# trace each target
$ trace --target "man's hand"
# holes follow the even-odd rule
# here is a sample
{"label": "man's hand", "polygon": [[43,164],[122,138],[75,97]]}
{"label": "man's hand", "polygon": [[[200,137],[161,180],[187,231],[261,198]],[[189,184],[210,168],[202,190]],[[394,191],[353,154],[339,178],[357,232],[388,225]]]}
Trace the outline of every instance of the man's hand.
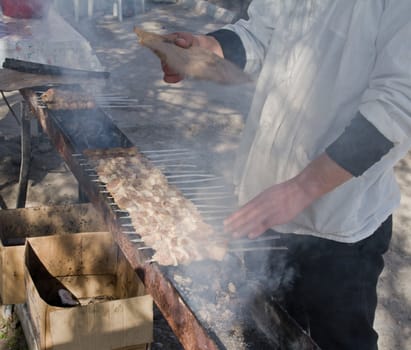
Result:
{"label": "man's hand", "polygon": [[352,175],[342,168],[324,153],[318,158],[310,163],[300,174],[286,182],[272,186],[261,193],[241,208],[226,219],[224,223],[225,231],[232,234],[236,238],[246,236],[250,238],[255,238],[262,234],[268,229],[274,226],[287,223],[293,219],[315,200],[352,178]]}
{"label": "man's hand", "polygon": [[[165,35],[166,38],[173,42],[178,46],[187,49],[193,46],[198,46],[213,52],[221,57],[223,57],[222,49],[220,45],[217,40],[213,37],[204,35],[195,35],[191,33],[185,32],[177,32],[171,34]],[[162,62],[162,67],[164,74],[163,78],[165,82],[170,83],[177,83],[181,81],[185,77],[183,77],[174,71],[164,62]]]}
{"label": "man's hand", "polygon": [[[178,32],[176,33],[169,34],[165,36],[165,37],[179,46],[183,48],[189,48],[192,46],[199,46],[198,40],[193,34],[185,32]],[[174,71],[164,62],[162,62],[162,67],[164,74],[163,78],[165,82],[170,83],[178,83],[184,78],[178,74]]]}
{"label": "man's hand", "polygon": [[257,237],[273,226],[283,224],[290,221],[310,203],[310,199],[294,180],[291,180],[271,187],[261,193],[230,216],[224,221],[225,230],[233,235],[234,238],[246,236],[251,239]]}

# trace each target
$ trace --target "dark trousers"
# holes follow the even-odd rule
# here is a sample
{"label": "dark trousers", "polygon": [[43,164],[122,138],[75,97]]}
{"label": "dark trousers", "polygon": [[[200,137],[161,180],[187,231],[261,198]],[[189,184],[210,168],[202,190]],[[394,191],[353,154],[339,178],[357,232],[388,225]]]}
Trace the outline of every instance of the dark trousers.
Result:
{"label": "dark trousers", "polygon": [[377,295],[376,290],[378,279],[384,267],[383,254],[387,251],[392,233],[392,217],[389,217],[372,236],[354,244],[348,244],[307,236],[295,236],[290,240],[288,259],[288,263],[296,272],[296,277],[292,289],[286,293],[284,306],[290,314],[301,326],[307,330],[314,341],[319,345],[322,350],[376,350],[378,336],[373,327],[374,317],[377,304]]}

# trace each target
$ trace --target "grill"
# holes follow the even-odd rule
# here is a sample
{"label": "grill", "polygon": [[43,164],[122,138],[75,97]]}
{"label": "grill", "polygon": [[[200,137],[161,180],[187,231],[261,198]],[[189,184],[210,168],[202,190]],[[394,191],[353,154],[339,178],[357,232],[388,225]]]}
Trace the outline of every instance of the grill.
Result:
{"label": "grill", "polygon": [[[142,280],[162,314],[185,349],[200,350],[229,349],[318,349],[314,342],[288,315],[267,292],[257,273],[249,270],[243,256],[230,253],[222,262],[208,261],[195,262],[187,266],[162,266],[151,260],[152,252],[148,249],[139,249],[138,234],[125,229],[123,214],[111,197],[95,180],[97,175],[83,154],[86,149],[126,148],[134,145],[114,124],[109,115],[100,109],[71,111],[52,111],[39,104],[39,92],[42,88],[20,90],[26,102],[27,101],[42,127],[78,181],[81,189],[97,210],[102,214],[107,228],[113,235],[127,259]],[[204,187],[202,193],[211,197],[227,193],[223,197],[224,201],[230,200],[229,191],[224,192],[217,178],[207,177],[197,181]],[[167,163],[162,164],[159,160],[168,158],[159,156],[162,152],[146,153],[147,157],[167,172]],[[192,184],[182,184],[184,194],[195,201]],[[221,221],[221,217],[217,216],[204,205],[204,214],[210,214],[208,221]],[[187,155],[181,150],[175,150],[173,154],[183,154],[182,158],[187,159]],[[278,275],[283,274],[284,266],[278,264]],[[242,250],[241,246],[230,247],[233,252]],[[276,249],[275,254],[280,260],[282,251]]]}

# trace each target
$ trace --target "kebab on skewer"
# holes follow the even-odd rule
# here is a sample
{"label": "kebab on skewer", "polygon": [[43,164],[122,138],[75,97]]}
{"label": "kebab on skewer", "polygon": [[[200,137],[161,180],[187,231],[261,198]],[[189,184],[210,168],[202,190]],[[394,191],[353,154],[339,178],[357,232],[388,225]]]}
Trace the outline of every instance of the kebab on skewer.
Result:
{"label": "kebab on skewer", "polygon": [[222,260],[226,253],[226,242],[215,239],[216,234],[211,226],[204,222],[195,205],[190,201],[175,187],[169,184],[165,176],[160,169],[154,166],[134,148],[127,149],[89,150],[84,152],[94,166],[101,182],[103,182],[121,210],[127,212],[137,234],[141,236],[141,242],[154,250],[153,259],[161,265],[177,265],[205,259]]}
{"label": "kebab on skewer", "polygon": [[75,91],[71,89],[65,89],[51,88],[41,94],[40,98],[44,104],[45,103],[48,108],[54,110],[71,110],[88,109],[92,109],[96,108],[96,103],[94,97],[90,94],[86,93],[83,91]]}

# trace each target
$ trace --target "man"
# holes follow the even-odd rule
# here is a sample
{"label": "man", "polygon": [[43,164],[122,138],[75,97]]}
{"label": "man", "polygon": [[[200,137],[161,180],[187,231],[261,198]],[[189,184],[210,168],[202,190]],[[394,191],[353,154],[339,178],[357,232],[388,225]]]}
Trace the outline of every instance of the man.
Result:
{"label": "man", "polygon": [[[169,36],[181,47],[198,45],[232,61],[251,74],[259,74],[254,97],[240,145],[235,177],[241,208],[225,220],[225,229],[235,237],[257,237],[268,229],[290,234],[290,263],[298,269],[299,276],[287,301],[288,310],[298,321],[307,326],[313,339],[325,350],[350,349],[377,349],[377,333],[372,329],[377,301],[376,285],[383,266],[382,256],[388,247],[392,230],[391,213],[399,205],[400,195],[393,171],[394,165],[408,152],[411,144],[411,0],[253,0],[249,8],[249,21],[242,20],[207,35],[192,35],[188,33],[176,33]],[[174,83],[183,79],[163,64],[165,82]]]}

